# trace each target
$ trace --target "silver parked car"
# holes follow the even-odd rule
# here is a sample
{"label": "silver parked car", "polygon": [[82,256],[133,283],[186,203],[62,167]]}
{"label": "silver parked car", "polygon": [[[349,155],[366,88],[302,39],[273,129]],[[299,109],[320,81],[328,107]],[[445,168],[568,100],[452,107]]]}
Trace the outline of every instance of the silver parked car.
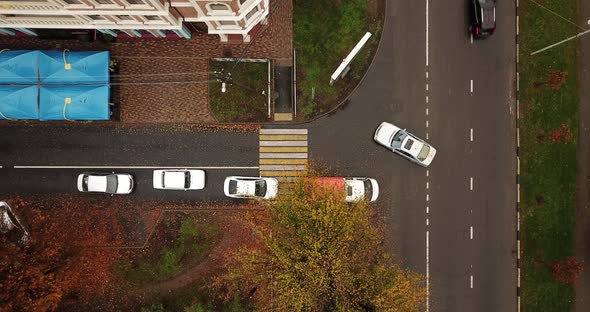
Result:
{"label": "silver parked car", "polygon": [[278,180],[274,178],[251,177],[233,176],[225,178],[224,187],[224,192],[226,196],[234,198],[251,198],[272,199],[276,197],[278,193]]}
{"label": "silver parked car", "polygon": [[87,172],[79,175],[77,181],[77,187],[80,192],[90,192],[114,194],[128,194],[132,192],[134,185],[134,181],[132,175],[128,174],[104,173],[91,173]]}
{"label": "silver parked car", "polygon": [[205,188],[205,172],[202,170],[176,170],[171,169],[167,170],[153,170],[153,189],[176,190],[199,190]]}

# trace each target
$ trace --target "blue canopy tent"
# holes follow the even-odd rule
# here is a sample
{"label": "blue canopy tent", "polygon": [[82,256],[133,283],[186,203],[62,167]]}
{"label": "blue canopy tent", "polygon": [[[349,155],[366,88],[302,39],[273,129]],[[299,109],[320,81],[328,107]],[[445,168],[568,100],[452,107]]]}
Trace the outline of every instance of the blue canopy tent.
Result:
{"label": "blue canopy tent", "polygon": [[39,60],[38,62],[39,51],[20,50],[16,51],[7,50],[0,53],[0,84],[36,84],[38,81],[38,68]]}
{"label": "blue canopy tent", "polygon": [[39,91],[37,86],[0,86],[0,119],[38,119],[39,117],[37,102],[38,104],[38,95]]}
{"label": "blue canopy tent", "polygon": [[108,120],[110,116],[109,105],[109,85],[101,85],[99,86],[42,86],[40,89],[40,120]]}
{"label": "blue canopy tent", "polygon": [[40,51],[39,56],[39,72],[41,84],[105,84],[109,83],[109,51],[80,51],[72,52],[68,50],[62,51]]}

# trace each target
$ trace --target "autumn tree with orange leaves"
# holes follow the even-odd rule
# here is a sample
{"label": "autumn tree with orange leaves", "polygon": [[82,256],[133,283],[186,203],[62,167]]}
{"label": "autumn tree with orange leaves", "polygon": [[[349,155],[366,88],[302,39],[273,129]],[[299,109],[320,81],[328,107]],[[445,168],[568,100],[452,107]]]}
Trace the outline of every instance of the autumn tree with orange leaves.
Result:
{"label": "autumn tree with orange leaves", "polygon": [[[34,240],[22,250],[11,243],[4,237],[0,237],[0,279],[0,311],[55,311],[65,294],[69,291],[72,284],[75,280],[68,272],[69,260],[72,250],[64,245],[64,243],[57,240],[48,240],[42,239]],[[41,235],[51,235],[50,231],[58,229],[48,224],[44,224],[37,229],[37,233]],[[37,218],[43,218],[37,214]]]}
{"label": "autumn tree with orange leaves", "polygon": [[410,312],[423,310],[426,295],[422,275],[400,268],[383,249],[382,225],[377,220],[374,209],[366,202],[346,204],[344,190],[326,189],[304,179],[294,184],[291,195],[284,196],[266,205],[266,220],[255,225],[255,232],[260,244],[259,248],[243,248],[228,257],[225,272],[213,280],[215,291],[223,294],[223,299],[228,300],[237,296],[251,298],[253,304],[257,310],[288,311],[396,311]]}

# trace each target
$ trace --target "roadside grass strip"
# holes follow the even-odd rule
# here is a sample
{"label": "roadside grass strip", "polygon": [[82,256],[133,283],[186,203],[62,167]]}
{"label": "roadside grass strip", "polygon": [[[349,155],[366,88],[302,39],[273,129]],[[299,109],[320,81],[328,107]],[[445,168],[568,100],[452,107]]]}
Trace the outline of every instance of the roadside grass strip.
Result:
{"label": "roadside grass strip", "polygon": [[520,171],[522,236],[522,302],[524,311],[572,311],[574,295],[573,286],[557,282],[548,270],[548,263],[557,260],[561,261],[574,254],[574,246],[577,131],[578,127],[577,112],[578,98],[577,75],[577,41],[573,40],[538,54],[530,56],[532,52],[574,35],[579,32],[577,2],[570,0],[542,1],[543,7],[532,1],[520,1],[519,13],[520,27],[519,41],[520,47],[519,60],[520,89],[519,94],[521,143],[519,152],[521,161]]}
{"label": "roadside grass strip", "polygon": [[[260,132],[259,146],[260,158],[259,162],[260,176],[279,178],[280,182],[293,182],[296,177],[306,175],[308,151],[307,129],[261,129]],[[281,183],[279,189],[287,188],[285,184]]]}

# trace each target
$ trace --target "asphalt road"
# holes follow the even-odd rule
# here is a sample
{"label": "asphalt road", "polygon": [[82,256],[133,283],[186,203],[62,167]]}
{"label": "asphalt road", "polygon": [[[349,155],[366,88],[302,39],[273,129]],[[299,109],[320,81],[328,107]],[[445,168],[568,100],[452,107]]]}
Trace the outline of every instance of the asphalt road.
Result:
{"label": "asphalt road", "polygon": [[[381,45],[371,68],[361,85],[342,109],[331,116],[313,123],[310,128],[310,151],[312,160],[332,166],[335,174],[375,177],[381,184],[379,207],[387,221],[388,246],[405,265],[427,275],[429,286],[429,311],[515,311],[517,307],[516,233],[515,88],[515,12],[513,3],[500,1],[497,8],[498,31],[489,39],[472,41],[467,31],[467,2],[430,2],[427,14],[425,1],[388,1]],[[371,138],[380,121],[388,121],[404,128],[433,144],[439,151],[429,169],[419,167],[375,144]],[[426,15],[429,23],[428,48],[428,66],[426,60]]]}
{"label": "asphalt road", "polygon": [[[258,176],[258,132],[242,132],[201,130],[166,127],[159,128],[143,127],[105,127],[88,124],[53,124],[34,127],[19,125],[3,127],[0,139],[0,162],[2,177],[0,181],[0,194],[64,193],[76,192],[76,177],[81,172],[106,172],[129,173],[135,177],[135,190],[130,196],[157,199],[184,200],[230,201],[223,195],[223,181],[226,176],[235,175]],[[171,167],[190,168],[200,168],[206,171],[206,189],[197,191],[173,191],[153,190],[152,185],[152,170]]]}
{"label": "asphalt road", "polygon": [[[309,129],[309,152],[312,163],[331,166],[334,175],[371,177],[379,180],[381,193],[377,206],[386,221],[387,246],[405,266],[427,275],[429,294],[429,311],[516,311],[516,182],[514,106],[515,54],[514,43],[515,15],[513,3],[500,1],[497,8],[498,30],[491,38],[471,43],[467,30],[467,2],[429,2],[429,14],[424,1],[388,1],[385,11],[386,19],[379,49],[367,76],[342,108],[330,116],[298,127]],[[111,166],[216,167],[207,171],[210,186],[201,192],[164,192],[151,189],[151,169],[117,169],[134,174],[138,182],[137,196],[191,199],[220,199],[220,184],[224,176],[232,174],[256,175],[258,163],[258,132],[236,132],[138,127],[104,127],[89,125],[51,125],[42,127],[14,126],[3,127],[0,138],[0,193],[55,192],[74,192],[76,173],[91,169],[17,169],[12,166]],[[389,121],[430,142],[439,151],[430,168],[422,168],[390,152],[372,141],[374,130],[381,121]]]}

